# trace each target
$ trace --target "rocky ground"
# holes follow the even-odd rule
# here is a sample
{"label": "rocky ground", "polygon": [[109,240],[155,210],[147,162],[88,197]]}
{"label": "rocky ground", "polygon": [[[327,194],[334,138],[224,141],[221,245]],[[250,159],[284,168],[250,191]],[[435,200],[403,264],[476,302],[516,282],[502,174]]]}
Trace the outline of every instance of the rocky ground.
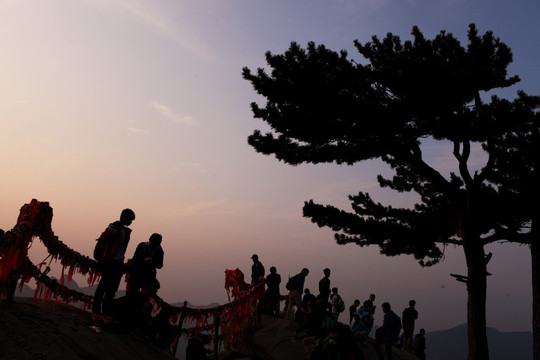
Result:
{"label": "rocky ground", "polygon": [[[251,359],[274,360],[300,360],[305,359],[305,352],[301,340],[292,341],[292,337],[298,325],[291,321],[276,318],[266,315],[262,315],[261,327],[252,332],[241,346],[242,354],[237,358]],[[361,347],[366,360],[378,360],[373,344],[371,342]],[[393,352],[393,360],[417,360],[417,358],[394,347]]]}
{"label": "rocky ground", "polygon": [[124,333],[117,333],[97,332],[91,327],[92,323],[90,313],[68,305],[51,303],[40,303],[38,307],[29,298],[16,298],[14,303],[0,303],[0,359],[5,360],[112,360],[122,359],[139,360],[170,360],[175,358],[165,351],[147,343],[142,342],[130,334]]}
{"label": "rocky ground", "polygon": [[[16,298],[15,303],[0,302],[0,360],[114,360],[118,359],[143,360],[174,360],[173,356],[166,351],[146,342],[142,341],[132,334],[97,331],[92,326],[91,314],[72,306],[53,302],[34,304],[31,298]],[[306,357],[301,340],[292,341],[292,336],[297,326],[294,322],[263,315],[261,325],[252,331],[248,335],[239,345],[239,349],[219,354],[219,360],[247,359],[270,360],[301,360]],[[366,360],[378,360],[372,344],[362,347]],[[416,358],[395,348],[393,354],[395,360],[412,360]]]}

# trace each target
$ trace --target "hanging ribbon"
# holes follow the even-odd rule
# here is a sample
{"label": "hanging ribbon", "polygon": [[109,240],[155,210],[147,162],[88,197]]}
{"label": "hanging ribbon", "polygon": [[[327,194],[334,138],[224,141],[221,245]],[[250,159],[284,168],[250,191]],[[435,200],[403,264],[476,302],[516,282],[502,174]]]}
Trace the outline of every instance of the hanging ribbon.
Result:
{"label": "hanging ribbon", "polygon": [[[67,267],[67,281],[72,281],[73,274],[78,273],[86,276],[89,287],[94,285],[100,274],[97,262],[71,249],[55,236],[51,226],[53,215],[53,211],[48,202],[33,200],[21,208],[15,227],[0,237],[0,293],[5,293],[11,282],[20,280],[20,288],[32,278],[36,280],[36,288],[33,301],[37,304],[39,297],[43,301],[51,301],[68,303],[79,303],[83,310],[90,308],[93,297],[68,288],[64,285],[64,275]],[[214,342],[225,341],[230,345],[234,345],[250,326],[256,323],[258,308],[264,295],[264,278],[258,283],[250,285],[244,281],[244,274],[238,269],[225,271],[225,288],[227,292],[229,303],[209,309],[195,309],[184,306],[178,307],[167,304],[159,296],[155,296],[154,313],[166,306],[172,308],[171,323],[175,325],[178,319],[195,323],[194,327],[185,330],[186,333],[199,334],[206,331],[216,335],[216,324],[220,326],[221,337],[213,336]],[[40,266],[35,266],[27,256],[34,237],[38,237],[47,249],[52,260],[59,261],[62,266],[62,276],[60,283],[47,275],[49,268],[42,272]]]}

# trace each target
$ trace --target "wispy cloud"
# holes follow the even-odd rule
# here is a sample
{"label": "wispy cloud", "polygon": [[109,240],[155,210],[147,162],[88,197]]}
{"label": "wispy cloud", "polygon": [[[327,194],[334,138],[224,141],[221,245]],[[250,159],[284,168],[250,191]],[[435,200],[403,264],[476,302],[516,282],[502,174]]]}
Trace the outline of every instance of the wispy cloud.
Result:
{"label": "wispy cloud", "polygon": [[159,113],[165,117],[177,123],[188,125],[193,125],[196,123],[195,122],[191,116],[181,116],[173,112],[172,109],[167,106],[156,101],[151,101],[151,106]]}
{"label": "wispy cloud", "polygon": [[129,126],[128,131],[136,133],[149,133],[146,130],[134,127],[130,127]]}

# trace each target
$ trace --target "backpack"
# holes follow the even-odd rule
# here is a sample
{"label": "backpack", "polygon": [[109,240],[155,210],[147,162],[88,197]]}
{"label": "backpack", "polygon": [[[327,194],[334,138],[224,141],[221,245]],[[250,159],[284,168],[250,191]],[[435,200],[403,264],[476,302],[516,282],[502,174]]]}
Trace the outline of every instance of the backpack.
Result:
{"label": "backpack", "polygon": [[298,283],[297,279],[297,275],[291,277],[286,284],[286,289],[290,291],[291,290],[293,290],[297,288],[297,283]]}
{"label": "backpack", "polygon": [[96,244],[94,249],[93,256],[96,261],[101,262],[103,259],[103,255],[105,251],[105,241],[103,237],[99,237],[101,238],[96,239]]}
{"label": "backpack", "polygon": [[393,326],[393,328],[392,330],[396,337],[400,332],[402,328],[401,319],[397,314],[393,313],[394,321],[392,322]]}
{"label": "backpack", "polygon": [[340,296],[337,302],[337,309],[339,313],[344,312],[345,308],[345,304],[343,300]]}

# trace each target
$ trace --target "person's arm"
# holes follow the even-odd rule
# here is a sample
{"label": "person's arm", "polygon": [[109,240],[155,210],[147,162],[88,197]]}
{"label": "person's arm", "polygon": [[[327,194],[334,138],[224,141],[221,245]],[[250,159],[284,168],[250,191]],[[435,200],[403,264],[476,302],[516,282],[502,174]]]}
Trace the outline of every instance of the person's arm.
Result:
{"label": "person's arm", "polygon": [[164,253],[161,247],[160,247],[156,253],[153,259],[153,263],[154,265],[157,269],[161,269],[163,266],[164,257]]}

